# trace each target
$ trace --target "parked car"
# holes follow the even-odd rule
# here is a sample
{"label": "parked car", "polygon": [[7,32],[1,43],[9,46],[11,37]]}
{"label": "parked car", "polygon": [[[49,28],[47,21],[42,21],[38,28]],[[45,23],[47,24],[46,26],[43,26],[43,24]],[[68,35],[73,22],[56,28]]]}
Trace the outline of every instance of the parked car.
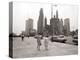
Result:
{"label": "parked car", "polygon": [[78,36],[76,35],[74,36],[73,37],[73,41],[77,46],[78,44]]}
{"label": "parked car", "polygon": [[42,35],[35,35],[34,38],[36,38],[41,37],[39,38],[43,39]]}
{"label": "parked car", "polygon": [[51,39],[49,39],[53,42],[57,40],[57,36],[51,36]]}
{"label": "parked car", "polygon": [[52,42],[58,42],[65,43],[67,39],[63,36],[59,35],[60,36],[52,36],[51,39]]}
{"label": "parked car", "polygon": [[65,35],[61,35],[58,37],[58,41],[64,43],[68,40],[63,36]]}

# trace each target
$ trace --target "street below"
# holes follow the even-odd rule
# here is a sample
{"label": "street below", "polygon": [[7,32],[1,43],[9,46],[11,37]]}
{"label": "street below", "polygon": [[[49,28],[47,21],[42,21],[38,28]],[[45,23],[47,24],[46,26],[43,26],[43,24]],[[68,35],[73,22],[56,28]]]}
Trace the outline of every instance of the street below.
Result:
{"label": "street below", "polygon": [[37,50],[37,40],[33,37],[28,37],[30,38],[26,37],[25,37],[23,41],[22,41],[21,37],[13,37],[13,58],[19,58],[32,57],[37,57],[50,56],[56,56],[69,55],[73,55],[78,54],[78,46],[73,44],[69,44],[67,43],[71,41],[72,42],[70,39],[70,37],[68,38],[69,40],[68,42],[68,39],[66,43],[52,42],[49,40],[48,46],[48,50],[45,50],[44,41],[44,39],[41,40],[42,45],[41,46],[40,51]]}

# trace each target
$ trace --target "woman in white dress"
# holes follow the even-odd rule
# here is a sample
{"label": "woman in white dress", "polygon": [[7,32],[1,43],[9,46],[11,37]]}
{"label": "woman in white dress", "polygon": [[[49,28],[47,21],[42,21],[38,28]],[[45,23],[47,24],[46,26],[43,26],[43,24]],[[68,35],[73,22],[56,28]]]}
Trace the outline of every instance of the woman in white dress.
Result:
{"label": "woman in white dress", "polygon": [[48,36],[45,36],[44,39],[45,50],[48,50]]}

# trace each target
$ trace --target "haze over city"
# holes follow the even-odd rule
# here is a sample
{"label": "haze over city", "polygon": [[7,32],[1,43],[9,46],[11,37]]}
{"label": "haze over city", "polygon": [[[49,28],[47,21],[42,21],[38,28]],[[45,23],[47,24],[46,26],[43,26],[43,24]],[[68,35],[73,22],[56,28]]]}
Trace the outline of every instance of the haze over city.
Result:
{"label": "haze over city", "polygon": [[[35,3],[37,4],[31,3],[16,3],[16,1],[13,5],[13,32],[16,33],[22,33],[20,32],[25,30],[25,26],[26,22],[24,22],[30,18],[33,19],[33,28],[37,30],[37,23],[39,16],[40,8],[43,8],[44,20],[46,16],[47,20],[47,23],[50,24],[51,14],[51,4],[43,4]],[[54,3],[53,6],[53,17],[55,14],[56,10],[58,10],[58,15],[60,19],[63,19],[63,22],[65,18],[69,18],[70,20],[70,31],[74,30],[78,28],[78,6],[74,5],[57,5],[56,7]]]}

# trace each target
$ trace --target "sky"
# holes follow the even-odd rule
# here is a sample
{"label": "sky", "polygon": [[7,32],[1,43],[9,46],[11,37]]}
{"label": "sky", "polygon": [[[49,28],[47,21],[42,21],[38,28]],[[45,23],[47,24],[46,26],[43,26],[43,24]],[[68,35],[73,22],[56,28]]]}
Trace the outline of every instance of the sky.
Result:
{"label": "sky", "polygon": [[[26,20],[30,19],[29,18],[33,19],[33,28],[36,29],[37,29],[37,23],[39,16],[40,8],[43,8],[44,19],[46,16],[47,20],[47,24],[50,24],[51,14],[51,4],[43,3],[45,4],[41,3],[34,3],[20,2],[13,2],[13,32],[19,34],[23,31],[25,31],[25,26],[26,28],[25,23],[26,25]],[[78,28],[78,10],[79,10],[77,5],[65,5],[67,4],[63,5],[57,5],[56,7],[54,3],[53,6],[53,17],[55,14],[56,10],[58,10],[58,13],[59,19],[63,19],[63,22],[65,18],[69,18],[70,20],[70,31],[74,30]]]}

